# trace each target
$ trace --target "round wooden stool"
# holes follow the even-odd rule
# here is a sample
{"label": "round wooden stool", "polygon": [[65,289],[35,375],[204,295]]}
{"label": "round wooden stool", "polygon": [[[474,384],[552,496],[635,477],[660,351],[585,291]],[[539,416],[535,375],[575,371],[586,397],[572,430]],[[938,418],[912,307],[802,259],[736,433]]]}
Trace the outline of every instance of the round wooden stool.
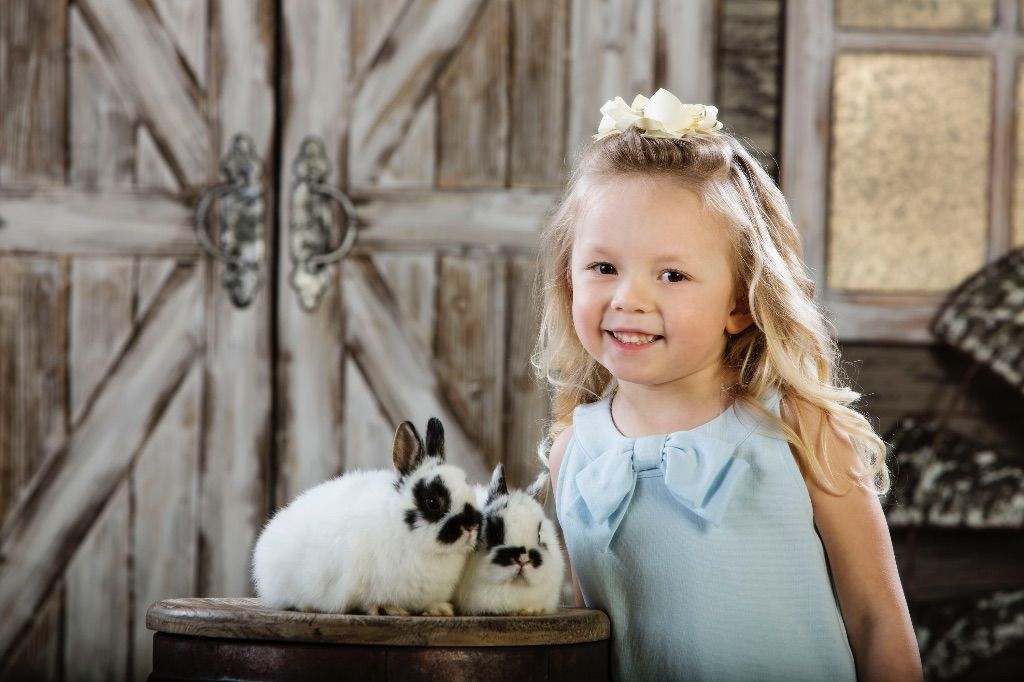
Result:
{"label": "round wooden stool", "polygon": [[324,614],[264,609],[252,598],[182,598],[159,601],[148,609],[146,624],[155,633],[151,681],[222,679],[243,680],[422,681],[430,680],[601,681],[608,679],[609,618],[599,610],[567,607],[550,616],[512,617],[406,617]]}

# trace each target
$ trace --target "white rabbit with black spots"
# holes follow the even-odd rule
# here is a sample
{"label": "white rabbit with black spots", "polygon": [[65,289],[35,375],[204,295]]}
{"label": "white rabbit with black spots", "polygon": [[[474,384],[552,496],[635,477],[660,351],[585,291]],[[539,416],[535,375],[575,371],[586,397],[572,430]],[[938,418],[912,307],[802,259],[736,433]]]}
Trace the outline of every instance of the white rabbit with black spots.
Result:
{"label": "white rabbit with black spots", "polygon": [[470,556],[453,598],[456,612],[462,615],[541,615],[557,611],[565,574],[565,563],[554,525],[544,512],[541,502],[549,480],[545,472],[525,491],[507,489],[503,465],[499,464],[495,470],[489,486],[474,486],[484,519],[477,550]]}
{"label": "white rabbit with black spots", "polygon": [[380,615],[453,615],[451,596],[467,560],[477,544],[482,518],[463,470],[444,461],[444,432],[440,421],[432,418],[427,425],[426,448],[411,422],[403,422],[396,431],[393,448],[394,470],[353,471],[308,489],[280,511],[265,525],[253,554],[253,577],[261,604],[269,608]]}

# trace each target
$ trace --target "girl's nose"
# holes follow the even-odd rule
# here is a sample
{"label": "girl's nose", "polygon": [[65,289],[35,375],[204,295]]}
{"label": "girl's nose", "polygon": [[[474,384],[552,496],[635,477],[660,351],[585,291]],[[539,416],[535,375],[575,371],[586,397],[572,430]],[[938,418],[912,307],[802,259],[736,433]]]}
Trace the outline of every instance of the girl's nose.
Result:
{"label": "girl's nose", "polygon": [[612,305],[614,309],[626,312],[648,312],[653,308],[648,291],[644,285],[632,279],[622,278],[613,298]]}

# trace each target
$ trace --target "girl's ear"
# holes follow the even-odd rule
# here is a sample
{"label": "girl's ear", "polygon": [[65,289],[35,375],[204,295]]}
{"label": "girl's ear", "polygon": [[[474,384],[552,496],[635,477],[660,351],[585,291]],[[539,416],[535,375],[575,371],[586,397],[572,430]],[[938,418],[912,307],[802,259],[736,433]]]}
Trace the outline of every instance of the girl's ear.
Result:
{"label": "girl's ear", "polygon": [[731,335],[737,334],[748,328],[754,321],[749,309],[749,303],[745,294],[736,298],[734,309],[730,313],[726,323],[726,332]]}

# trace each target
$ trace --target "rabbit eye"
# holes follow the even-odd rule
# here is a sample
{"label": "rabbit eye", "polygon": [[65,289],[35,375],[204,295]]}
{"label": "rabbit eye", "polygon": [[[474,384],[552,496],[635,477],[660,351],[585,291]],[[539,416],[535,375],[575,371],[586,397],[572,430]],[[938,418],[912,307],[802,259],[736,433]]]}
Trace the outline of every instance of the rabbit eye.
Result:
{"label": "rabbit eye", "polygon": [[426,501],[426,505],[429,510],[433,511],[437,511],[441,507],[440,503],[437,498],[433,497],[429,497]]}

